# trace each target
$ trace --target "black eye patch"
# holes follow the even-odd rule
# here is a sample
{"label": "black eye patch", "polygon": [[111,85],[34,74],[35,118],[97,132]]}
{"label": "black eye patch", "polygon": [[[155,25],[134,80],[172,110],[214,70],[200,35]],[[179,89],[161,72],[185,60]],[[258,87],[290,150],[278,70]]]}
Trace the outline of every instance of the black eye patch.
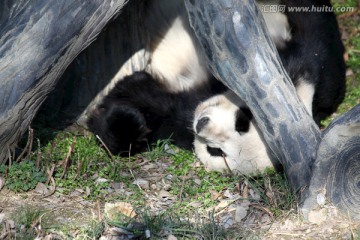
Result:
{"label": "black eye patch", "polygon": [[216,156],[221,157],[226,156],[224,152],[219,148],[215,148],[209,147],[207,144],[207,149],[208,153],[212,156]]}
{"label": "black eye patch", "polygon": [[248,132],[250,127],[250,122],[253,117],[253,116],[249,108],[244,107],[240,107],[237,111],[236,113],[236,117],[235,128],[237,132],[242,133]]}

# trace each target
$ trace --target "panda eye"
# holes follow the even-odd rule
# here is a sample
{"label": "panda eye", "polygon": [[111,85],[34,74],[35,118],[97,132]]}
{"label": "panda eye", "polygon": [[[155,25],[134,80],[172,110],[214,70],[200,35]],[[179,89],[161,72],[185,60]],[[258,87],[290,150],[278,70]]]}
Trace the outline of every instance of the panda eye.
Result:
{"label": "panda eye", "polygon": [[219,148],[213,148],[207,145],[207,150],[210,155],[216,157],[214,156],[223,157],[227,155]]}

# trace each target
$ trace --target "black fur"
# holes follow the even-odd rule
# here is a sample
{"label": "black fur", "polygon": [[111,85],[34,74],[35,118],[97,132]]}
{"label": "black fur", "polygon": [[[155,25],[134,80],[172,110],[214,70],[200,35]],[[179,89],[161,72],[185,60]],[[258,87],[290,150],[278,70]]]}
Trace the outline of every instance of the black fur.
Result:
{"label": "black fur", "polygon": [[241,107],[237,110],[236,115],[235,130],[241,134],[241,133],[245,133],[249,131],[250,123],[251,119],[252,121],[253,116],[249,108],[245,107]]}
{"label": "black fur", "polygon": [[[190,129],[193,116],[193,111],[199,102],[225,90],[224,86],[216,81],[210,81],[211,85],[176,94],[170,92],[148,74],[144,72],[137,72],[119,82],[110,94],[104,99],[102,104],[91,114],[88,123],[89,128],[102,139],[113,153],[128,152],[131,144],[131,154],[147,149],[148,145],[158,139],[165,139],[170,137],[181,147],[192,148],[193,133]],[[290,25],[292,39],[286,43],[284,48],[278,49],[283,64],[296,87],[301,79],[305,79],[315,87],[315,95],[313,101],[313,116],[318,125],[327,116],[334,112],[344,97],[345,87],[345,64],[343,58],[344,50],[334,13],[329,12],[289,12],[287,7],[300,6],[330,6],[329,0],[283,0],[281,4],[286,5],[286,14]],[[249,122],[252,118],[251,111],[242,111],[236,123],[236,129],[240,132],[248,132]]]}
{"label": "black fur", "polygon": [[334,12],[305,12],[301,11],[299,12],[289,11],[289,7],[319,7],[326,6],[332,7],[329,0],[283,0],[281,4],[286,5],[286,15],[290,24],[292,38],[283,49],[278,50],[283,64],[295,86],[297,86],[299,79],[303,77],[308,81],[315,86],[315,93],[313,101],[313,118],[319,126],[321,121],[334,112],[342,101],[345,94],[345,63],[343,57],[344,51],[344,47],[341,41],[341,38]]}
{"label": "black fur", "polygon": [[117,84],[113,90],[103,100],[102,104],[91,113],[87,124],[90,130],[99,136],[113,154],[128,154],[130,148],[132,154],[146,150],[149,145],[158,139],[166,139],[171,138],[178,146],[190,149],[192,147],[193,135],[191,127],[194,109],[200,102],[212,96],[214,91],[225,89],[221,83],[214,80],[209,85],[190,91],[178,93],[171,93],[146,72],[137,72],[132,75],[125,78]]}

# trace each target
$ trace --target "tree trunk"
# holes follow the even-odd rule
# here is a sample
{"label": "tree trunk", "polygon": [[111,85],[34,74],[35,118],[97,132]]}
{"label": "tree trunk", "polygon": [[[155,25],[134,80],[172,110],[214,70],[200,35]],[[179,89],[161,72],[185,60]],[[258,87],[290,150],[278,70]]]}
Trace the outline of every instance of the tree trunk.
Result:
{"label": "tree trunk", "polygon": [[359,221],[360,219],[360,103],[348,112],[334,120],[323,133],[323,137],[317,152],[317,157],[313,169],[313,176],[311,180],[309,191],[309,195],[302,207],[302,211],[305,218],[312,210],[316,210],[327,202],[331,203],[338,207],[346,216],[350,216]]}
{"label": "tree trunk", "polygon": [[320,140],[320,131],[298,98],[294,87],[282,65],[276,49],[270,38],[262,16],[253,0],[233,1],[218,0],[200,1],[185,0],[191,23],[206,53],[211,70],[223,83],[236,92],[248,105],[252,111],[267,143],[277,158],[282,163],[287,177],[294,191],[300,191],[309,184],[311,173],[311,166],[315,158],[318,144]]}
{"label": "tree trunk", "polygon": [[0,14],[0,54],[1,58],[0,65],[0,147],[0,163],[4,162],[13,155],[14,147],[21,136],[27,129],[34,115],[49,93],[53,90],[56,83],[67,67],[79,53],[89,45],[102,30],[105,26],[119,11],[124,4],[124,0],[93,0],[89,1],[71,0],[56,1],[44,0],[11,0],[6,2]]}
{"label": "tree trunk", "polygon": [[207,55],[208,62],[214,74],[246,101],[252,111],[268,145],[284,167],[286,175],[293,190],[298,192],[303,215],[306,219],[310,211],[315,209],[327,202],[334,204],[347,216],[351,216],[360,221],[360,105],[332,122],[330,126],[322,134],[297,97],[295,89],[281,64],[280,59],[267,31],[264,21],[253,0],[234,1],[218,0],[201,1],[185,0],[191,23]]}

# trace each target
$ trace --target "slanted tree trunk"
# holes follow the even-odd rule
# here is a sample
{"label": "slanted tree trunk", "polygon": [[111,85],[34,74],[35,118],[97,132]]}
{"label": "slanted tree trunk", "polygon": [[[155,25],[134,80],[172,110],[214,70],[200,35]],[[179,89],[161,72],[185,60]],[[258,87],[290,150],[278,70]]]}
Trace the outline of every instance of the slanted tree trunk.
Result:
{"label": "slanted tree trunk", "polygon": [[307,219],[309,212],[327,202],[334,203],[346,216],[350,216],[360,221],[360,105],[354,108],[343,116],[335,120],[322,135],[318,128],[297,97],[296,91],[284,70],[277,52],[267,32],[264,21],[253,0],[234,1],[220,0],[199,1],[185,0],[191,23],[207,55],[207,59],[211,69],[218,78],[245,100],[251,109],[268,145],[282,164],[290,184],[294,191],[298,192],[302,213]]}
{"label": "slanted tree trunk", "polygon": [[107,23],[117,14],[126,0],[65,0],[61,1],[49,0],[11,0],[5,2],[0,12],[0,117],[0,164],[13,155],[14,147],[21,136],[27,129],[34,115],[46,97],[54,88],[55,84],[66,68],[79,53],[89,45],[102,30]]}
{"label": "slanted tree trunk", "polygon": [[253,0],[233,1],[220,1],[216,0],[202,1],[185,0],[191,23],[207,55],[208,62],[213,73],[225,84],[239,95],[248,105],[252,111],[268,145],[284,167],[288,179],[294,191],[299,191],[310,183],[311,171],[311,165],[315,158],[317,148],[320,138],[320,131],[298,98],[294,87],[282,65],[276,49],[269,35],[262,16]]}

